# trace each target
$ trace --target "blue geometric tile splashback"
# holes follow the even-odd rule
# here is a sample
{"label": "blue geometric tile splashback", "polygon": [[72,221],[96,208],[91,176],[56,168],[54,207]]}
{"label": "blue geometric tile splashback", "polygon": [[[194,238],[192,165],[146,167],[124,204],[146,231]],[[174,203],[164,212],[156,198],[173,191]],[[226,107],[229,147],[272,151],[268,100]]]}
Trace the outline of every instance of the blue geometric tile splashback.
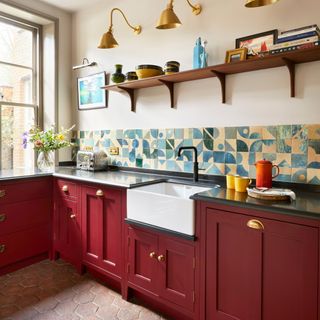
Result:
{"label": "blue geometric tile splashback", "polygon": [[182,155],[178,157],[178,149],[182,146],[195,146],[198,151],[198,157],[200,172],[213,175],[238,174],[255,178],[255,163],[264,158],[280,166],[280,174],[275,180],[301,183],[320,184],[320,124],[306,125],[297,125],[261,126],[191,128],[137,129],[126,129],[91,131],[78,131],[78,142],[81,150],[105,150],[109,155],[109,148],[114,146],[119,147],[119,156],[110,156],[111,164],[119,166],[171,171],[192,172],[193,168],[193,153],[185,150]]}

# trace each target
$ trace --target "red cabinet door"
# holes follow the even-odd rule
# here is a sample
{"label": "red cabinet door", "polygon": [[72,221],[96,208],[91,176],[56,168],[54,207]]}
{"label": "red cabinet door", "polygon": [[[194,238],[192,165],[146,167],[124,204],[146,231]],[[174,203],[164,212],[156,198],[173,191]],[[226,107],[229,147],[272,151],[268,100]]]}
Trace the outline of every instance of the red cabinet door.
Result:
{"label": "red cabinet door", "polygon": [[84,262],[90,265],[100,268],[110,274],[120,277],[121,271],[121,219],[122,215],[121,208],[121,191],[116,189],[106,188],[100,189],[96,187],[82,187],[82,232],[83,258]]}
{"label": "red cabinet door", "polygon": [[206,231],[206,307],[206,319],[211,320],[258,320],[261,316],[261,254],[262,232],[253,232],[246,227],[247,217],[242,215],[220,212],[209,208],[207,212]]}
{"label": "red cabinet door", "polygon": [[138,286],[155,294],[158,290],[157,278],[159,277],[159,273],[157,272],[158,264],[158,236],[153,234],[149,232],[145,232],[134,228],[129,228],[129,250],[128,254],[129,266],[129,273],[128,280]]}
{"label": "red cabinet door", "polygon": [[208,209],[206,217],[206,319],[229,320],[286,320],[317,320],[318,282],[318,232],[317,228],[268,219],[257,219],[263,224],[259,230],[248,227],[247,222],[255,218],[245,215]]}
{"label": "red cabinet door", "polygon": [[53,240],[54,251],[58,251],[67,259],[74,263],[80,263],[81,259],[81,237],[80,224],[81,222],[79,213],[76,202],[65,198],[59,197],[55,199],[54,221]]}
{"label": "red cabinet door", "polygon": [[173,239],[165,236],[161,236],[159,242],[159,250],[158,250],[160,258],[158,262],[158,265],[161,270],[158,275],[159,279],[159,294],[162,298],[166,299],[193,312],[195,295],[194,291],[195,285],[195,248],[193,244],[189,244],[186,242],[180,242],[179,239]]}

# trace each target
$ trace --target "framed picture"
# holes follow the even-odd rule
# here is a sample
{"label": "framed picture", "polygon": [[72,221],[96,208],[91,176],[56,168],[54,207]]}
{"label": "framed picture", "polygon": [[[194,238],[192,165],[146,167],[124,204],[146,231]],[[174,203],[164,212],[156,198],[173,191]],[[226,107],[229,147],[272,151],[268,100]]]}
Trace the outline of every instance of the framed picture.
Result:
{"label": "framed picture", "polygon": [[107,76],[105,72],[101,72],[99,73],[83,77],[77,79],[77,86],[78,108],[80,110],[88,110],[100,108],[107,108],[107,91],[100,88],[107,84]]}
{"label": "framed picture", "polygon": [[276,42],[278,34],[278,30],[274,29],[269,31],[252,35],[236,39],[236,48],[242,48],[246,47],[248,50],[248,56],[253,56],[257,55],[261,52],[264,52],[269,51],[270,46],[274,44]]}
{"label": "framed picture", "polygon": [[228,63],[239,61],[246,60],[247,54],[247,48],[245,47],[243,48],[242,48],[230,50],[227,51],[226,54],[225,62]]}

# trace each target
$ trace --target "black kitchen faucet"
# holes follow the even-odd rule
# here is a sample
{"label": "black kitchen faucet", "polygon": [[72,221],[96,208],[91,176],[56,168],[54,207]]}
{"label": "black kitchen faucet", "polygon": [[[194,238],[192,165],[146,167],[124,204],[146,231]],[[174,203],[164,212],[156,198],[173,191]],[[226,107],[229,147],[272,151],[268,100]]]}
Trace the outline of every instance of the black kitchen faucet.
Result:
{"label": "black kitchen faucet", "polygon": [[196,147],[192,146],[183,146],[178,149],[178,156],[180,157],[183,150],[193,150],[194,152],[193,172],[193,181],[197,182],[198,180],[198,170],[199,172],[198,163],[198,153]]}

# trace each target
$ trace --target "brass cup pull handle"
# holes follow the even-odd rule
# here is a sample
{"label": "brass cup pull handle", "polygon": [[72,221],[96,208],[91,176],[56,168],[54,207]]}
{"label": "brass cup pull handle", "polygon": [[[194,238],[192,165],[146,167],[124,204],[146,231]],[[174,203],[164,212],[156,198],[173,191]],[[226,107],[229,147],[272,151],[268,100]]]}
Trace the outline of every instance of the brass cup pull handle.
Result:
{"label": "brass cup pull handle", "polygon": [[165,259],[164,255],[159,255],[158,258],[157,258],[159,262],[161,262],[165,261]]}
{"label": "brass cup pull handle", "polygon": [[64,185],[63,187],[62,185],[62,191],[64,192],[68,192],[68,185]]}
{"label": "brass cup pull handle", "polygon": [[3,253],[5,250],[5,246],[6,245],[2,244],[0,246],[0,253]]}
{"label": "brass cup pull handle", "polygon": [[6,219],[6,214],[0,214],[0,222],[4,222]]}
{"label": "brass cup pull handle", "polygon": [[70,216],[71,219],[73,219],[77,216],[76,215],[72,213]]}
{"label": "brass cup pull handle", "polygon": [[100,189],[96,191],[96,196],[101,197],[104,195],[103,191]]}
{"label": "brass cup pull handle", "polygon": [[258,230],[264,230],[264,226],[262,222],[258,220],[254,219],[252,219],[247,222],[247,226],[250,228]]}
{"label": "brass cup pull handle", "polygon": [[156,253],[155,252],[151,252],[149,255],[150,258],[157,258]]}
{"label": "brass cup pull handle", "polygon": [[4,197],[6,195],[6,191],[4,190],[0,190],[0,198]]}

